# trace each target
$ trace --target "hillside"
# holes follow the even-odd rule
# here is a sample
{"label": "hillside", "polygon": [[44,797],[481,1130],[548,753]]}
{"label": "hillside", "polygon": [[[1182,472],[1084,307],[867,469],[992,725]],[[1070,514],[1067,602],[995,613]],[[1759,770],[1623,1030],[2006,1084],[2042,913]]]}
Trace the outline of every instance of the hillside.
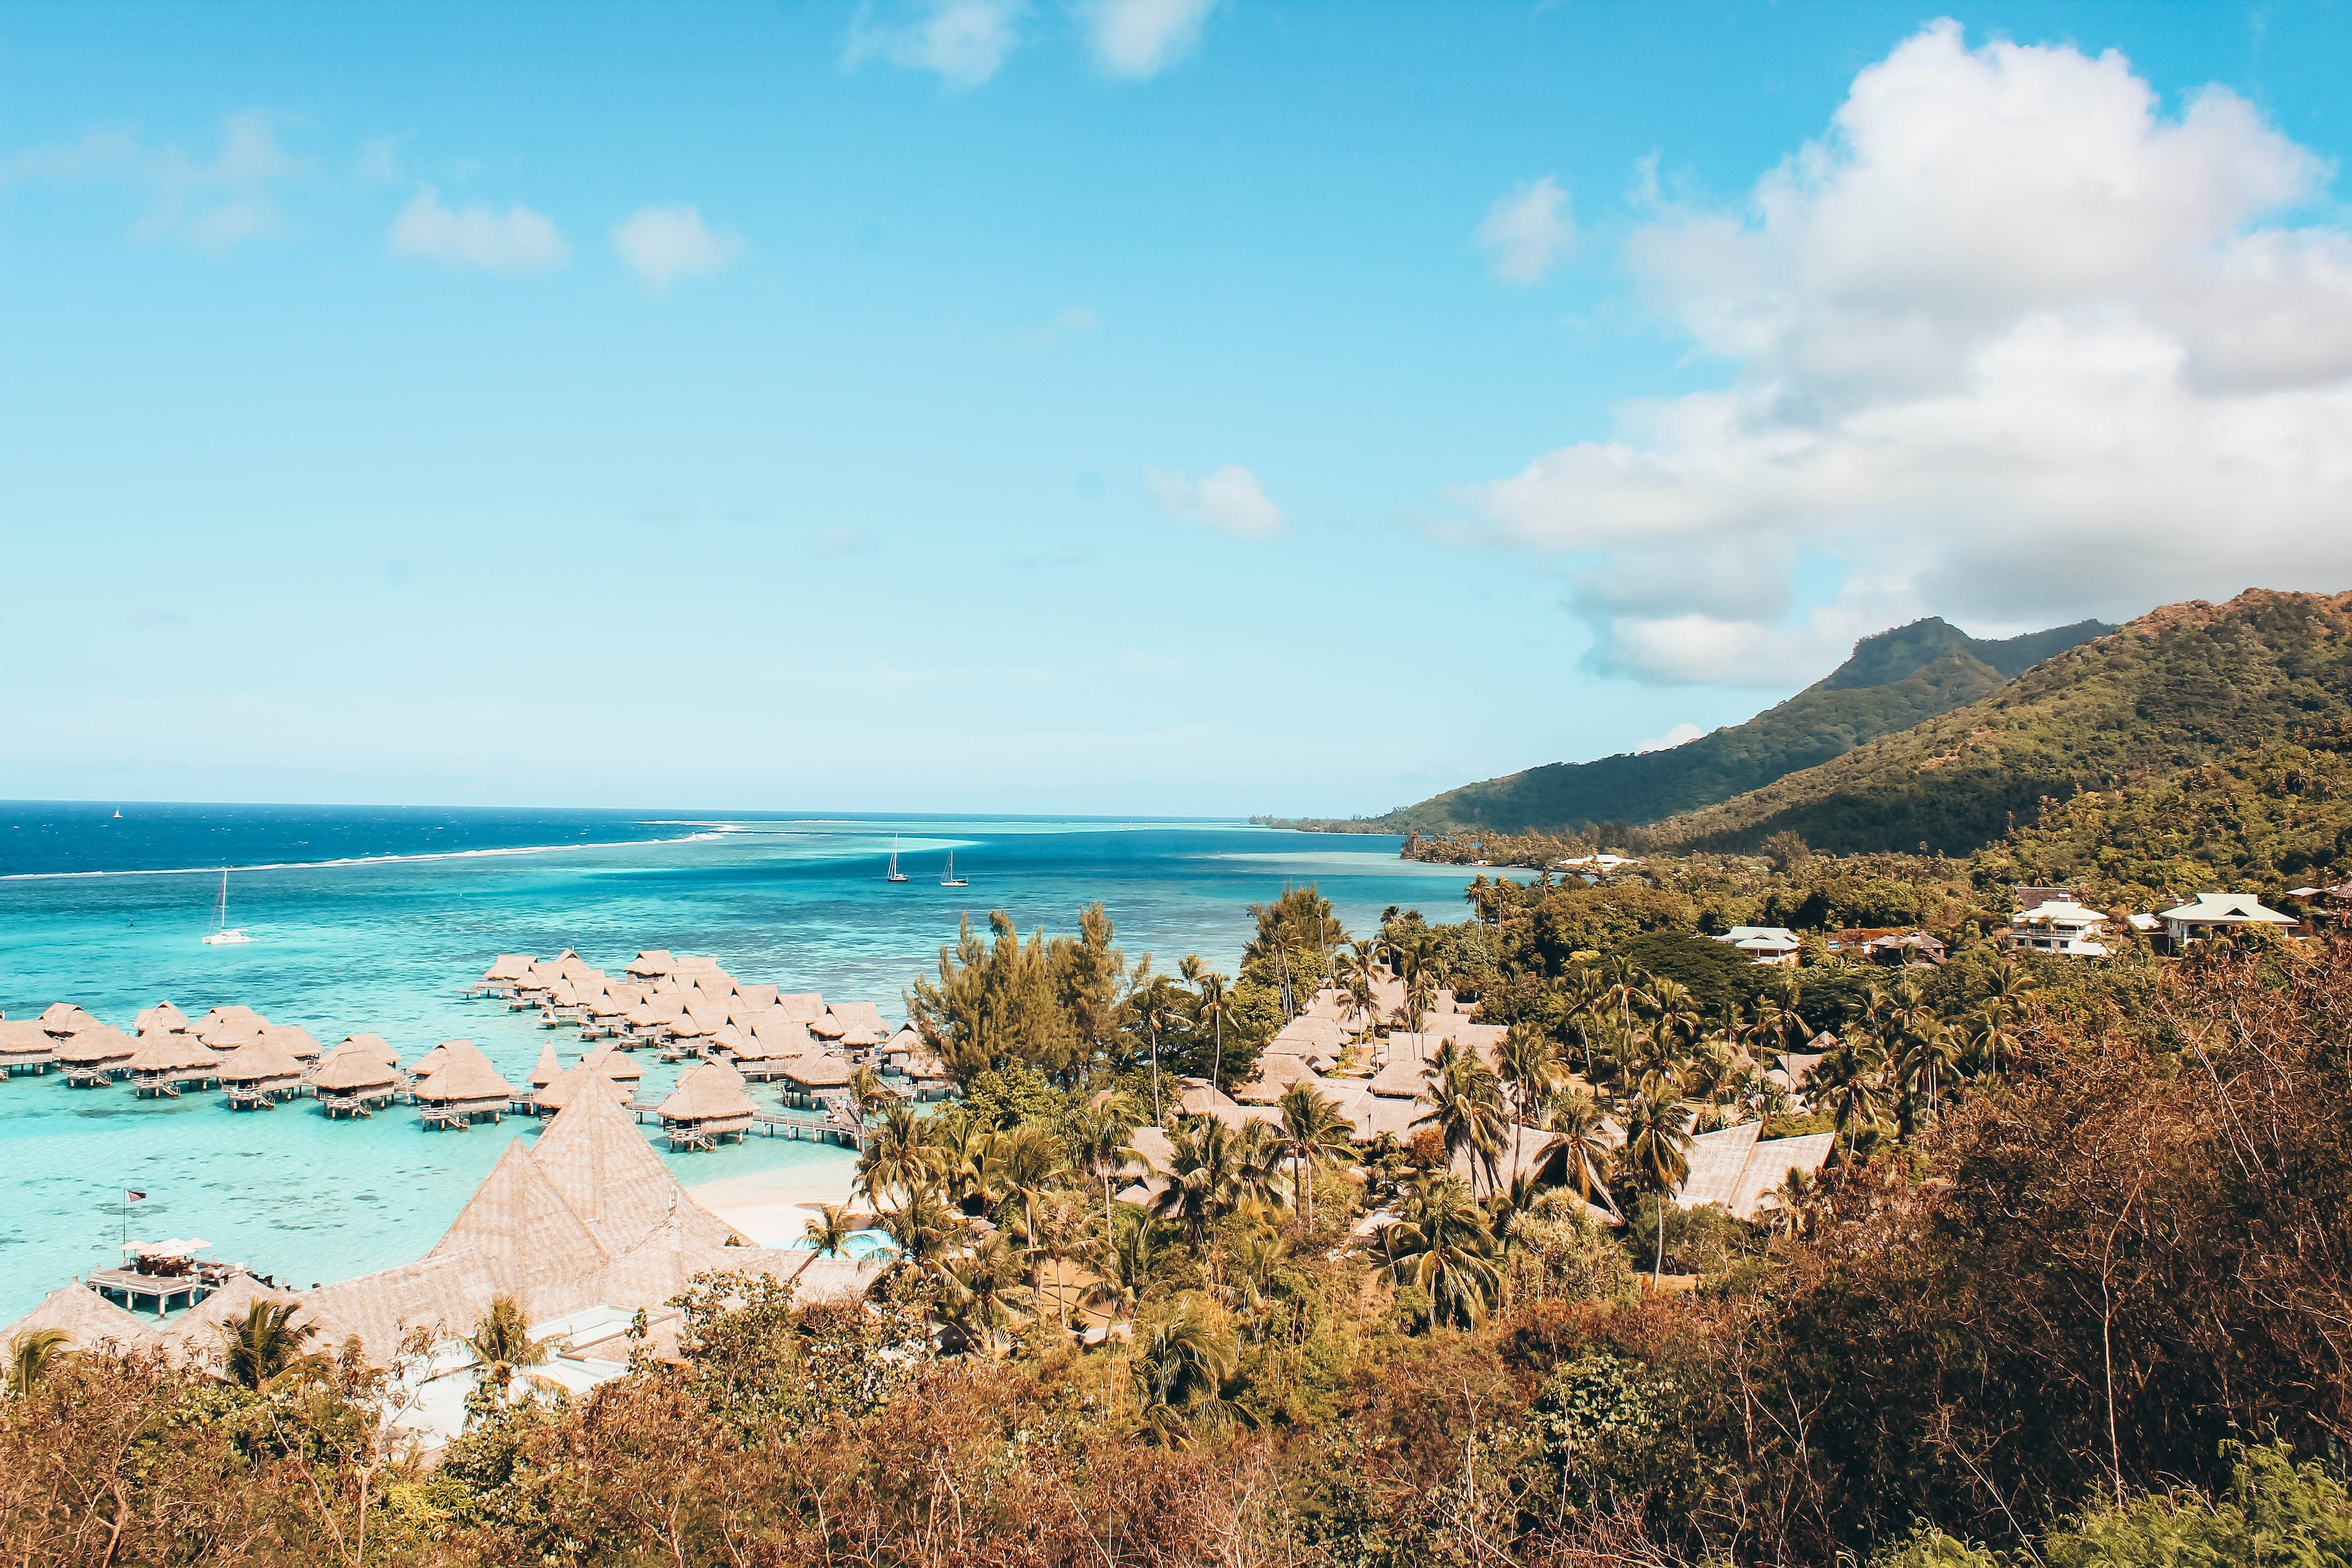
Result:
{"label": "hillside", "polygon": [[1340,830],[1441,834],[1474,829],[1507,832],[1560,830],[1607,821],[1648,823],[1722,801],[1975,700],[2051,655],[2113,629],[2095,620],[2000,640],[1973,638],[1935,616],[1863,639],[1832,675],[1757,717],[1669,750],[1614,755],[1587,763],[1549,764],[1456,789],[1373,819],[1297,825]]}
{"label": "hillside", "polygon": [[1793,830],[1816,848],[1841,851],[1918,847],[1967,853],[2037,817],[2043,799],[2125,787],[2286,740],[2294,730],[2352,719],[2352,596],[2251,590],[2219,606],[2200,600],[2166,607],[2037,665],[1998,691],[1902,731],[1883,735],[1812,768],[1660,823],[1648,837],[1658,847],[1730,848],[1752,847],[1776,832]]}

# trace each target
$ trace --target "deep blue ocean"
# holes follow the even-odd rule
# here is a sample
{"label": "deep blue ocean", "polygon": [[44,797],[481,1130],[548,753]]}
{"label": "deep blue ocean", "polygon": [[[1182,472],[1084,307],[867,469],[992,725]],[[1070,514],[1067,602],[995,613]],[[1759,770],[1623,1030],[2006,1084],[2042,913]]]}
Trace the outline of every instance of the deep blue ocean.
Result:
{"label": "deep blue ocean", "polygon": [[[1398,860],[1393,837],[1307,835],[1216,822],[749,816],[674,811],[527,811],[122,804],[0,803],[0,1009],[14,1019],[68,1000],[128,1030],[137,1011],[168,998],[193,1016],[233,1002],[307,1028],[329,1047],[351,1032],[375,1030],[408,1058],[453,1036],[470,1038],[520,1084],[548,1041],[576,1054],[576,1035],[457,996],[497,952],[573,950],[614,970],[644,947],[716,954],[737,976],[878,1003],[895,1022],[908,982],[933,966],[961,919],[1003,908],[1024,926],[1069,930],[1085,901],[1105,902],[1130,960],[1149,950],[1165,969],[1193,952],[1230,973],[1251,927],[1245,906],[1315,882],[1360,935],[1391,903],[1459,919],[1462,871]],[[130,1215],[133,1237],[202,1235],[220,1256],[305,1285],[411,1259],[431,1246],[519,1125],[427,1134],[404,1106],[361,1122],[328,1122],[307,1100],[265,1113],[229,1111],[215,1094],[137,1101],[126,1087],[71,1091],[55,1073],[0,1082],[0,1324],[69,1277],[118,1255],[126,1187],[151,1194]],[[715,1152],[666,1156],[689,1184],[848,1154],[824,1146],[756,1138]],[[223,867],[228,868],[228,919],[255,938],[247,946],[205,946]],[[674,1072],[640,1052],[651,1096]],[[948,851],[969,888],[939,885]],[[882,879],[894,844],[909,882]]]}

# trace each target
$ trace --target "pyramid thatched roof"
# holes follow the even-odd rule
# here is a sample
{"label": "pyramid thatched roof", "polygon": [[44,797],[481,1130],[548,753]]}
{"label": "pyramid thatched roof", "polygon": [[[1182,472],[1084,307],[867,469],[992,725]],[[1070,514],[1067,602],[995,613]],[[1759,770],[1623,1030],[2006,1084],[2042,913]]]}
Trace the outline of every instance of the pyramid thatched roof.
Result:
{"label": "pyramid thatched roof", "polygon": [[526,954],[499,954],[483,973],[485,983],[515,980],[524,977],[535,962],[534,956]]}
{"label": "pyramid thatched roof", "polygon": [[265,1037],[299,1060],[315,1060],[323,1054],[323,1047],[306,1029],[298,1025],[268,1024],[261,1032]]}
{"label": "pyramid thatched roof", "polygon": [[151,1031],[164,1032],[191,1029],[192,1024],[187,1016],[167,999],[153,1007],[141,1011],[135,1017],[133,1029],[142,1034]]}
{"label": "pyramid thatched roof", "polygon": [[263,1025],[238,1019],[200,1022],[194,1032],[200,1041],[216,1052],[225,1054],[263,1037]]}
{"label": "pyramid thatched roof", "polygon": [[446,1041],[438,1048],[447,1053],[440,1065],[415,1085],[415,1099],[428,1104],[470,1103],[511,1099],[514,1091],[486,1057],[467,1039]]}
{"label": "pyramid thatched roof", "polygon": [[208,1028],[218,1026],[240,1026],[257,1030],[268,1020],[251,1007],[241,1005],[230,1005],[213,1008],[196,1024],[194,1031],[200,1038],[205,1037]]}
{"label": "pyramid thatched roof", "polygon": [[695,1246],[712,1247],[745,1240],[733,1227],[697,1205],[617,1102],[597,1096],[583,1096],[550,1122],[533,1148],[533,1156],[555,1188],[611,1252],[623,1256],[639,1248],[658,1233],[681,1226]]}
{"label": "pyramid thatched roof", "polygon": [[216,1067],[219,1058],[191,1033],[165,1032],[142,1037],[128,1066],[135,1074],[198,1069],[210,1070]]}
{"label": "pyramid thatched roof", "polygon": [[78,1005],[57,1002],[46,1008],[37,1020],[38,1027],[49,1035],[63,1035],[77,1032],[95,1025],[99,1021]]}
{"label": "pyramid thatched roof", "polygon": [[137,1042],[112,1026],[100,1025],[96,1027],[70,1035],[57,1042],[56,1054],[59,1062],[71,1066],[85,1067],[128,1062],[137,1050]]}
{"label": "pyramid thatched roof", "polygon": [[1347,1037],[1336,1020],[1309,1014],[1301,1014],[1286,1024],[1265,1046],[1262,1056],[1286,1055],[1295,1057],[1334,1058],[1348,1045]]}
{"label": "pyramid thatched roof", "polygon": [[746,1090],[740,1076],[720,1062],[704,1062],[688,1071],[673,1092],[662,1103],[657,1112],[666,1125],[674,1122],[692,1123],[748,1118],[756,1113],[757,1107]]}
{"label": "pyramid thatched roof", "polygon": [[783,993],[780,992],[775,1000],[775,1009],[789,1018],[806,1024],[824,1016],[827,1008],[820,993]]}
{"label": "pyramid thatched roof", "polygon": [[643,1070],[630,1056],[607,1043],[588,1053],[583,1058],[582,1065],[596,1070],[610,1080],[633,1087],[643,1079]]}
{"label": "pyramid thatched roof", "polygon": [[779,1013],[772,1013],[755,1022],[751,1034],[758,1042],[765,1057],[772,1058],[792,1057],[813,1053],[819,1048],[803,1022],[782,1017]]}
{"label": "pyramid thatched roof", "polygon": [[542,1111],[559,1112],[567,1108],[576,1097],[584,1091],[600,1089],[617,1102],[625,1102],[631,1097],[629,1088],[598,1072],[589,1066],[582,1065],[562,1072],[548,1084],[537,1089],[532,1096],[532,1103]]}
{"label": "pyramid thatched roof", "polygon": [[639,952],[625,967],[625,973],[649,978],[668,974],[674,964],[673,956],[668,950],[649,950]]}
{"label": "pyramid thatched roof", "polygon": [[61,1331],[75,1349],[93,1352],[110,1344],[127,1349],[146,1349],[160,1342],[154,1329],[80,1283],[71,1283],[51,1291],[34,1310],[0,1332],[0,1347],[14,1343],[22,1334],[50,1329]]}
{"label": "pyramid thatched roof", "polygon": [[837,1041],[849,1032],[849,1024],[836,1014],[828,1011],[824,1016],[808,1022],[806,1026],[811,1035],[824,1040]]}
{"label": "pyramid thatched roof", "polygon": [[59,1043],[58,1039],[47,1033],[37,1020],[12,1020],[0,1018],[0,1056],[22,1056],[45,1057],[52,1053]]}
{"label": "pyramid thatched roof", "polygon": [[739,983],[732,989],[731,1000],[744,1008],[755,1012],[766,1011],[776,1006],[779,990],[775,984],[745,983]]}
{"label": "pyramid thatched roof", "polygon": [[321,1093],[345,1095],[394,1089],[399,1081],[395,1068],[365,1047],[348,1042],[326,1055],[310,1079],[313,1089]]}
{"label": "pyramid thatched roof", "polygon": [[840,1088],[848,1084],[854,1072],[851,1065],[844,1058],[827,1052],[813,1052],[784,1060],[781,1065],[781,1071],[787,1081],[805,1089]]}
{"label": "pyramid thatched roof", "polygon": [[544,1044],[530,1078],[533,1089],[543,1089],[564,1071],[552,1043]]}
{"label": "pyramid thatched roof", "polygon": [[252,1040],[234,1049],[217,1063],[215,1071],[222,1083],[249,1085],[281,1082],[299,1083],[303,1071],[303,1064],[273,1039],[264,1037]]}
{"label": "pyramid thatched roof", "polygon": [[399,1059],[396,1050],[379,1034],[369,1032],[347,1036],[338,1048],[359,1050],[387,1065],[397,1065]]}
{"label": "pyramid thatched roof", "polygon": [[421,1079],[437,1071],[452,1058],[448,1042],[433,1047],[409,1065],[408,1070],[412,1077]]}
{"label": "pyramid thatched roof", "polygon": [[1255,1076],[1250,1081],[1236,1087],[1233,1097],[1238,1101],[1269,1103],[1278,1100],[1285,1090],[1295,1082],[1319,1082],[1318,1076],[1307,1063],[1297,1055],[1268,1054],[1259,1057]]}
{"label": "pyramid thatched roof", "polygon": [[627,1022],[634,1027],[645,1028],[660,1026],[679,1016],[685,1007],[681,994],[672,992],[655,994],[630,1009],[625,1016]]}
{"label": "pyramid thatched roof", "polygon": [[1423,1069],[1423,1063],[1419,1058],[1406,1057],[1391,1060],[1370,1080],[1370,1091],[1376,1096],[1410,1100],[1418,1098],[1430,1087]]}

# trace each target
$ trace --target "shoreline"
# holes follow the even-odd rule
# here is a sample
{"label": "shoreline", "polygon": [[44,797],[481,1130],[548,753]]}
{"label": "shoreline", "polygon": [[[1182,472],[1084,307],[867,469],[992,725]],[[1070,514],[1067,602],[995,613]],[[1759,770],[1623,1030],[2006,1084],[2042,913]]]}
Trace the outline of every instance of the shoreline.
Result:
{"label": "shoreline", "polygon": [[688,1186],[691,1198],[762,1247],[785,1247],[803,1239],[804,1226],[820,1204],[849,1204],[855,1173],[855,1158],[847,1157],[817,1164],[799,1164],[748,1173]]}

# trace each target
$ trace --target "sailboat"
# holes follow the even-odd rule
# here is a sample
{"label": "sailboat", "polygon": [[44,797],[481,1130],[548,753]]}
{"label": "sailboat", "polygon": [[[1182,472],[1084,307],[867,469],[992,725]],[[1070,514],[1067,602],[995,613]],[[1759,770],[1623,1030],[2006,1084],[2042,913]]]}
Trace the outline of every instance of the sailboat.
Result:
{"label": "sailboat", "polygon": [[957,877],[954,870],[952,849],[948,853],[945,869],[940,885],[943,887],[961,888],[970,886],[967,879]]}
{"label": "sailboat", "polygon": [[908,877],[898,868],[898,837],[894,836],[893,847],[886,873],[886,881],[892,883],[903,883],[908,880]]}
{"label": "sailboat", "polygon": [[226,925],[226,911],[227,883],[227,871],[224,867],[216,905],[214,929],[200,940],[206,945],[225,945],[248,943],[253,940],[242,928],[230,928]]}

